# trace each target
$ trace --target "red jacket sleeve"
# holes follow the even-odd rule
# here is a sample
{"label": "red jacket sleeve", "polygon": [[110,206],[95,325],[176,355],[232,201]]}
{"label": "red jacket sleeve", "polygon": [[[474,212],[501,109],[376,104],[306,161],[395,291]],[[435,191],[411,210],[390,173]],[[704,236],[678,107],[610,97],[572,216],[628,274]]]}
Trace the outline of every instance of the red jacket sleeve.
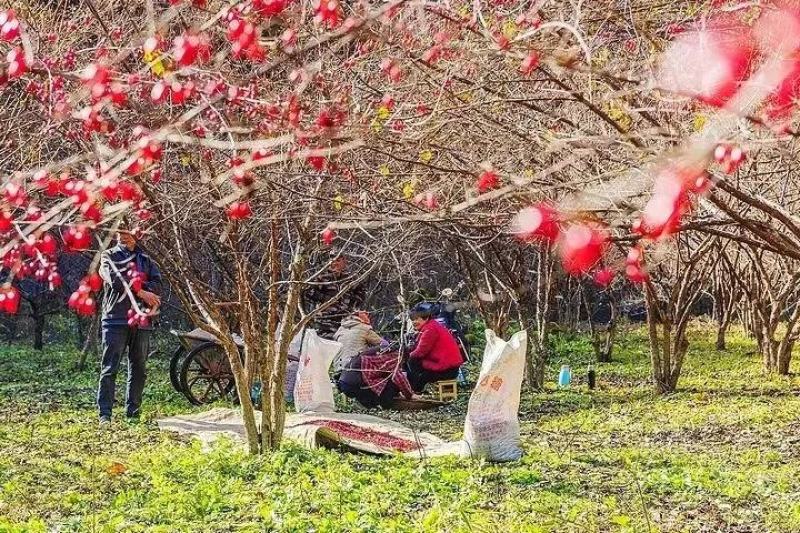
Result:
{"label": "red jacket sleeve", "polygon": [[430,355],[436,342],[438,334],[435,328],[429,327],[423,327],[420,337],[413,351],[409,355],[410,358],[417,359],[422,359]]}

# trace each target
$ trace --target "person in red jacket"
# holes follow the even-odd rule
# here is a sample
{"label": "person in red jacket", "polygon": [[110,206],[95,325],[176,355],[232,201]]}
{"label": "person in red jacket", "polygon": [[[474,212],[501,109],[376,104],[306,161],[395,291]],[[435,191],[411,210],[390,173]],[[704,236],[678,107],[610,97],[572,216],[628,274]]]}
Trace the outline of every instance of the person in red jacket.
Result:
{"label": "person in red jacket", "polygon": [[413,309],[410,314],[414,327],[419,333],[416,345],[409,354],[408,365],[408,379],[414,391],[418,393],[422,392],[427,384],[432,382],[455,379],[463,360],[457,341],[452,334],[446,327],[435,320],[431,311],[424,308]]}

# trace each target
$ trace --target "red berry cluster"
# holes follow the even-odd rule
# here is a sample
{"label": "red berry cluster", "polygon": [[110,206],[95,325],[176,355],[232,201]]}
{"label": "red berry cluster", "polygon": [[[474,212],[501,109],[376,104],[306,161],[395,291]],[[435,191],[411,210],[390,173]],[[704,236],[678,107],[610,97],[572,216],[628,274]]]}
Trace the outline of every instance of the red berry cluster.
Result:
{"label": "red berry cluster", "polygon": [[288,7],[290,0],[253,0],[252,5],[254,10],[260,15],[267,18],[279,15]]}
{"label": "red berry cluster", "polygon": [[714,155],[714,159],[722,168],[725,173],[729,174],[733,174],[745,160],[745,154],[741,147],[725,143],[721,143],[715,148]]}
{"label": "red berry cluster", "polygon": [[314,20],[316,24],[327,26],[327,27],[332,29],[337,27],[341,24],[343,16],[341,5],[339,0],[317,0],[315,4],[315,13]]}
{"label": "red berry cluster", "polygon": [[528,76],[539,66],[540,60],[540,56],[535,50],[531,50],[526,56],[523,60],[520,66],[520,71],[523,75]]}
{"label": "red berry cluster", "polygon": [[150,91],[149,95],[152,102],[157,104],[164,103],[168,101],[173,105],[183,105],[192,101],[196,94],[197,88],[192,80],[183,82],[175,80],[171,82],[161,81],[154,83]]}
{"label": "red berry cluster", "polygon": [[16,314],[18,310],[20,302],[20,295],[19,290],[9,284],[6,284],[0,288],[0,311],[9,314]]}
{"label": "red berry cluster", "polygon": [[331,246],[336,238],[336,232],[329,228],[325,228],[321,233],[321,239],[325,246]]}
{"label": "red berry cluster", "polygon": [[127,311],[127,322],[128,326],[133,328],[140,327],[148,327],[150,324],[149,316],[144,312],[139,312],[132,308]]}
{"label": "red berry cluster", "polygon": [[206,62],[210,59],[211,53],[211,49],[208,36],[202,33],[185,32],[183,35],[176,37],[173,43],[173,56],[180,67],[188,67],[198,63]]}
{"label": "red berry cluster", "polygon": [[232,52],[234,58],[246,58],[252,61],[263,61],[266,56],[266,51],[259,42],[260,30],[254,23],[239,17],[237,13],[232,11],[228,14],[229,19],[227,33],[228,40],[232,43]]}
{"label": "red berry cluster", "polygon": [[706,193],[711,185],[708,175],[704,169],[692,166],[684,167],[675,165],[662,170],[655,180],[652,196],[642,211],[641,217],[634,222],[631,229],[635,233],[647,239],[656,240],[668,237],[678,232],[682,218],[691,211],[691,195],[699,196]]}
{"label": "red berry cluster", "polygon": [[480,193],[484,193],[497,188],[500,186],[500,179],[498,175],[495,171],[491,170],[485,170],[479,177],[477,184],[477,188]]}
{"label": "red berry cluster", "polygon": [[403,78],[403,73],[401,69],[397,60],[391,57],[387,57],[382,60],[380,64],[380,68],[382,73],[391,81],[395,83],[399,82]]}
{"label": "red berry cluster", "polygon": [[[238,200],[231,203],[226,210],[227,216],[232,220],[243,220],[252,216],[252,209],[249,200],[253,193],[253,187],[255,180],[254,174],[248,170],[238,168],[245,162],[240,158],[231,158],[228,162],[228,166],[232,167],[232,180],[235,185],[242,190],[241,200]],[[255,161],[268,156],[268,152],[261,150],[257,150],[251,156],[251,160]]]}
{"label": "red berry cluster", "polygon": [[134,262],[130,262],[127,266],[126,270],[130,287],[132,292],[136,294],[143,289],[143,287],[146,282],[146,274],[138,270]]}
{"label": "red berry cluster", "polygon": [[0,11],[0,40],[8,42],[14,42],[20,35],[20,24],[13,9],[7,9],[9,10]]}
{"label": "red berry cluster", "polygon": [[644,265],[644,252],[640,246],[634,246],[629,249],[626,259],[626,265],[625,272],[628,279],[635,283],[644,283],[649,277]]}
{"label": "red berry cluster", "polygon": [[63,232],[62,238],[66,249],[70,251],[82,251],[88,249],[92,241],[91,229],[87,225],[79,224],[78,225],[70,226]]}
{"label": "red berry cluster", "polygon": [[85,316],[91,316],[96,310],[96,300],[93,295],[102,288],[102,280],[97,273],[91,273],[82,279],[77,290],[73,292],[68,301],[68,307],[80,315]]}
{"label": "red berry cluster", "polygon": [[433,191],[425,191],[427,192],[420,193],[415,196],[413,200],[416,205],[432,210],[437,209],[439,205],[438,199]]}
{"label": "red berry cluster", "polygon": [[125,106],[127,102],[127,88],[121,83],[112,81],[109,69],[102,65],[97,63],[92,63],[81,73],[81,78],[83,82],[90,90],[92,101],[96,103],[106,99],[118,106]]}

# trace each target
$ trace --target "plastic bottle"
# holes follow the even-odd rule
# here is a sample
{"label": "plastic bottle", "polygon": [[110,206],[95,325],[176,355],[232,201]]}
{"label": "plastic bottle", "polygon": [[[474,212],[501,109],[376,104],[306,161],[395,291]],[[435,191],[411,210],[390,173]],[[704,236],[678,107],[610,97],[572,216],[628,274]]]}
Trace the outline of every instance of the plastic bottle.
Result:
{"label": "plastic bottle", "polygon": [[594,390],[596,385],[596,373],[594,368],[591,364],[588,366],[587,377],[588,386],[589,390]]}
{"label": "plastic bottle", "polygon": [[569,388],[571,379],[571,371],[569,365],[562,365],[559,375],[558,382],[558,386],[561,388]]}

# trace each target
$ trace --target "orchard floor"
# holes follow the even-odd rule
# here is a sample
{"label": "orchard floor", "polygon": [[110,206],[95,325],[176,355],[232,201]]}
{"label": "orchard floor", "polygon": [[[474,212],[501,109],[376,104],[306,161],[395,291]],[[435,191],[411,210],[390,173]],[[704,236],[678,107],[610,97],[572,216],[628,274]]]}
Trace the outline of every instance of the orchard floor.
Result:
{"label": "orchard floor", "polygon": [[[116,420],[110,430],[99,430],[93,406],[94,368],[78,374],[69,369],[76,354],[52,348],[38,354],[20,346],[0,350],[0,531],[448,531],[604,531],[800,531],[800,377],[782,378],[763,376],[751,342],[736,334],[730,335],[728,352],[714,351],[710,332],[693,330],[692,345],[678,394],[658,398],[649,389],[646,339],[638,329],[622,338],[613,363],[598,366],[599,390],[590,393],[583,388],[522,395],[521,416],[525,458],[519,462],[501,466],[466,460],[440,459],[423,462],[312,451],[289,445],[265,457],[249,457],[233,444],[223,442],[208,453],[157,431],[154,418],[194,410],[168,384],[165,360],[152,361],[144,422],[132,426]],[[384,414],[447,439],[460,437],[467,394],[459,402],[434,413]],[[589,345],[581,337],[559,340],[550,375],[565,361],[582,370],[591,358]]]}

